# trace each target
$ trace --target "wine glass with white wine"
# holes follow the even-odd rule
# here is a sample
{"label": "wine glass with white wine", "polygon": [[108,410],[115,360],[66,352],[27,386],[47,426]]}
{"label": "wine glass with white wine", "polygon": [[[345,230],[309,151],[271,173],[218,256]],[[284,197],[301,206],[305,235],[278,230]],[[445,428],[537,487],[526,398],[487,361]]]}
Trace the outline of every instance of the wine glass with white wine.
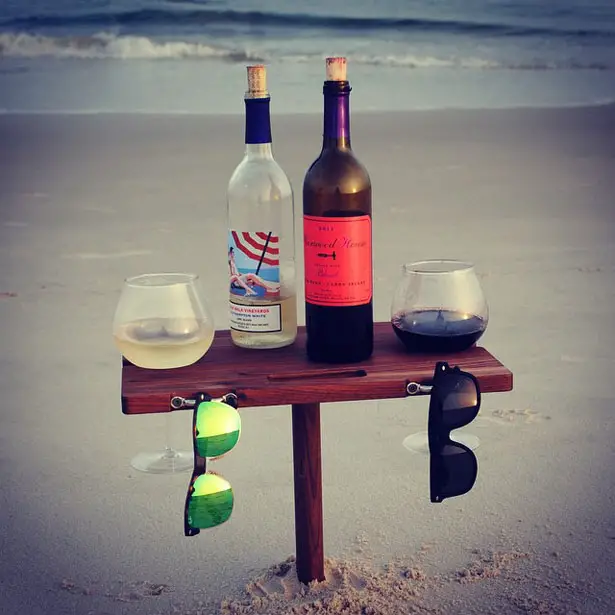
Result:
{"label": "wine glass with white wine", "polygon": [[[124,282],[113,320],[113,337],[116,345],[126,359],[137,366],[148,369],[175,369],[195,363],[210,349],[214,336],[214,322],[200,291],[198,275],[191,273],[149,273],[127,278]],[[177,473],[193,467],[193,451],[176,451],[170,444],[170,414],[165,416],[166,428],[166,443],[161,451],[140,453],[131,460],[131,465],[140,471],[152,473]]]}

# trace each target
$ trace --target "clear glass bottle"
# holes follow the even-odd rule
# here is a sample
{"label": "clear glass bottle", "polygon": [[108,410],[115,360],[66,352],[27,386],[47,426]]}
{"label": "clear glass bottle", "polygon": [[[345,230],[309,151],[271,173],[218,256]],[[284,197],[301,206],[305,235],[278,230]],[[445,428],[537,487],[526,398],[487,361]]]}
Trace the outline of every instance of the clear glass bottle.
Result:
{"label": "clear glass bottle", "polygon": [[294,203],[292,187],[285,173],[273,157],[270,115],[270,97],[267,90],[265,65],[247,66],[248,90],[245,95],[245,155],[231,176],[227,191],[229,298],[230,331],[233,342],[240,347],[262,349],[278,348],[292,344],[296,340],[297,326],[294,219]]}

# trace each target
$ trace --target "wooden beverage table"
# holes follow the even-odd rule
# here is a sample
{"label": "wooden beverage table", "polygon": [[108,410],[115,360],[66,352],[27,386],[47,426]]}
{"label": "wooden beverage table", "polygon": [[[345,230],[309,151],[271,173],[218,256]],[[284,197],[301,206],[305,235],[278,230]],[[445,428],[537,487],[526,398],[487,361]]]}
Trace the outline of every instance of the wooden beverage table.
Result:
{"label": "wooden beverage table", "polygon": [[387,399],[407,397],[406,386],[409,381],[428,382],[432,379],[436,361],[443,360],[473,374],[478,379],[482,393],[511,391],[513,382],[512,373],[483,347],[473,347],[464,352],[445,355],[415,355],[407,353],[396,337],[388,321],[374,324],[374,352],[370,359],[357,364],[335,365],[312,363],[307,358],[305,350],[305,329],[300,326],[296,342],[285,348],[260,351],[239,348],[232,344],[229,330],[217,331],[211,348],[201,360],[191,366],[167,370],[151,370],[139,368],[124,359],[122,370],[122,410],[126,415],[171,412],[170,399],[175,396],[190,398],[198,391],[217,397],[233,392],[238,396],[239,409],[262,406],[292,405],[292,413],[296,554],[297,576],[302,583],[324,580],[324,558],[321,459],[320,403]]}

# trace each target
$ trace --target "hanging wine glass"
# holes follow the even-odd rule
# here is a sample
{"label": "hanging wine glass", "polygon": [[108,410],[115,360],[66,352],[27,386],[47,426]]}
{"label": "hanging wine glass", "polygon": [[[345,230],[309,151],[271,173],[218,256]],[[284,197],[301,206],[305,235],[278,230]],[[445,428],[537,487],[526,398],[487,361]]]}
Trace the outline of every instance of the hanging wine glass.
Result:
{"label": "hanging wine glass", "polygon": [[[116,345],[128,361],[140,367],[150,369],[164,369],[179,368],[196,362],[209,350],[214,338],[214,321],[200,293],[197,274],[189,273],[149,273],[125,279],[115,313],[113,324],[113,336]],[[168,413],[165,418],[166,445],[160,451],[140,453],[132,459],[131,465],[140,471],[152,473],[173,473],[191,469],[193,465],[193,451],[178,451],[171,446],[170,439],[171,419]]]}
{"label": "hanging wine glass", "polygon": [[[489,317],[489,310],[474,265],[468,262],[450,259],[446,260],[426,260],[402,265],[401,277],[395,290],[391,306],[391,323],[394,331],[407,352],[437,355],[448,355],[466,350],[473,346],[486,330]],[[415,452],[429,454],[427,431],[409,435],[403,442],[405,447]],[[462,430],[453,431],[450,436],[473,450],[481,444],[478,437]]]}

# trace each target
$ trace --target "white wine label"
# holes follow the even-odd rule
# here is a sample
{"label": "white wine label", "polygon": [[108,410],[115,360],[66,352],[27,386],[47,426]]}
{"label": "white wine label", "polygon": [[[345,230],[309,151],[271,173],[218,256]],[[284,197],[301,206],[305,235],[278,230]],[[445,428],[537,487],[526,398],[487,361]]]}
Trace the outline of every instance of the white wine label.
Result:
{"label": "white wine label", "polygon": [[246,305],[235,303],[230,300],[230,328],[237,331],[252,333],[267,333],[280,332],[282,329],[281,314],[281,304],[257,305]]}
{"label": "white wine label", "polygon": [[270,232],[246,232],[230,230],[228,240],[228,256],[230,292],[232,296],[272,299],[280,298],[279,237]]}

